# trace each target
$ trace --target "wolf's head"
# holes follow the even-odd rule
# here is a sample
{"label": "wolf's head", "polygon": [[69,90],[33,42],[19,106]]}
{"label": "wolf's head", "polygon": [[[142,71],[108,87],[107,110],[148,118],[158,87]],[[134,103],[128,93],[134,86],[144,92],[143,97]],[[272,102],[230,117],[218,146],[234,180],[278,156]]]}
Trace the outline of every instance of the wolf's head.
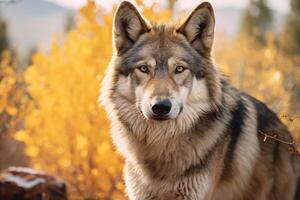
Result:
{"label": "wolf's head", "polygon": [[134,106],[137,112],[133,110],[127,112],[141,113],[146,119],[153,120],[173,120],[181,117],[190,120],[200,113],[208,112],[211,107],[212,103],[218,99],[218,91],[220,90],[218,74],[215,69],[211,61],[211,50],[213,45],[215,20],[212,6],[207,2],[200,4],[190,15],[185,22],[178,26],[166,24],[154,24],[148,23],[131,3],[125,1],[121,3],[116,12],[114,17],[113,36],[114,54],[107,78],[110,85],[108,90],[112,92],[110,96],[114,102],[118,97],[124,99],[128,103]]}

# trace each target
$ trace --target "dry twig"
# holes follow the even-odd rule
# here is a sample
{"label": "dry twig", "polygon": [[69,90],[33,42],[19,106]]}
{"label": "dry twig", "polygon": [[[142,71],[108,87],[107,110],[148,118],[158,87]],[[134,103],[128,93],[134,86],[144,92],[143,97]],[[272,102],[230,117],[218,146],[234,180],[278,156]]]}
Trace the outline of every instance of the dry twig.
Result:
{"label": "dry twig", "polygon": [[[295,147],[296,142],[294,140],[292,141],[287,141],[277,138],[279,137],[275,134],[269,134],[265,133],[260,130],[258,131],[261,135],[265,136],[264,137],[263,141],[266,142],[268,138],[269,139],[275,140],[279,142],[289,146],[289,148],[290,152],[299,156],[300,156],[300,144],[299,144]],[[285,118],[291,123],[293,123],[295,120],[300,119],[300,116],[293,115],[283,115],[280,117]]]}

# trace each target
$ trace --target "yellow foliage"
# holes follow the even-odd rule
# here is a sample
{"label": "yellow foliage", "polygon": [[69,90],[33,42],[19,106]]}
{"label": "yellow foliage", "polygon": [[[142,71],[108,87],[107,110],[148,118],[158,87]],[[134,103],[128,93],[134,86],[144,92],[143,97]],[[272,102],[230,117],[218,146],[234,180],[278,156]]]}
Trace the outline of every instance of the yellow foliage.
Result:
{"label": "yellow foliage", "polygon": [[16,138],[25,142],[27,146],[26,153],[31,157],[32,165],[61,177],[68,183],[71,199],[108,199],[114,194],[122,193],[124,187],[116,187],[117,183],[122,182],[122,159],[115,154],[109,138],[109,124],[105,116],[103,109],[99,107],[98,101],[100,81],[110,58],[112,50],[110,32],[111,32],[112,18],[104,14],[90,1],[87,6],[81,9],[77,27],[67,35],[62,46],[58,40],[54,40],[49,53],[45,54],[41,52],[36,53],[33,58],[33,64],[26,70],[25,77],[28,87],[28,91],[32,99],[25,120],[27,137],[23,132],[17,132]]}

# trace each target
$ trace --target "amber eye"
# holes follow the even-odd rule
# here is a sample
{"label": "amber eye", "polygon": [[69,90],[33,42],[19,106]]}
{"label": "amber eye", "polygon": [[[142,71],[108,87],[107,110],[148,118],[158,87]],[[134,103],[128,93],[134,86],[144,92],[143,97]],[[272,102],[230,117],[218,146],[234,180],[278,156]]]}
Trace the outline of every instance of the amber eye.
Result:
{"label": "amber eye", "polygon": [[176,65],[175,73],[182,73],[185,69],[183,66],[179,65],[177,67]]}
{"label": "amber eye", "polygon": [[138,67],[139,70],[144,73],[148,73],[149,71],[149,69],[147,65],[142,65]]}

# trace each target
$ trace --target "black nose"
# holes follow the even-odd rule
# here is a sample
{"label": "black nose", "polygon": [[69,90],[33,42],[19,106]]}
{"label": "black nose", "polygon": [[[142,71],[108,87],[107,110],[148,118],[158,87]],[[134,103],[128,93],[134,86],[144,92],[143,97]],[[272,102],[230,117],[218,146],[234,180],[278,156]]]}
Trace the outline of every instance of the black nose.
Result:
{"label": "black nose", "polygon": [[152,107],[153,114],[154,112],[156,115],[163,116],[169,113],[171,109],[172,105],[171,101],[167,99],[161,101],[159,101],[155,103]]}

